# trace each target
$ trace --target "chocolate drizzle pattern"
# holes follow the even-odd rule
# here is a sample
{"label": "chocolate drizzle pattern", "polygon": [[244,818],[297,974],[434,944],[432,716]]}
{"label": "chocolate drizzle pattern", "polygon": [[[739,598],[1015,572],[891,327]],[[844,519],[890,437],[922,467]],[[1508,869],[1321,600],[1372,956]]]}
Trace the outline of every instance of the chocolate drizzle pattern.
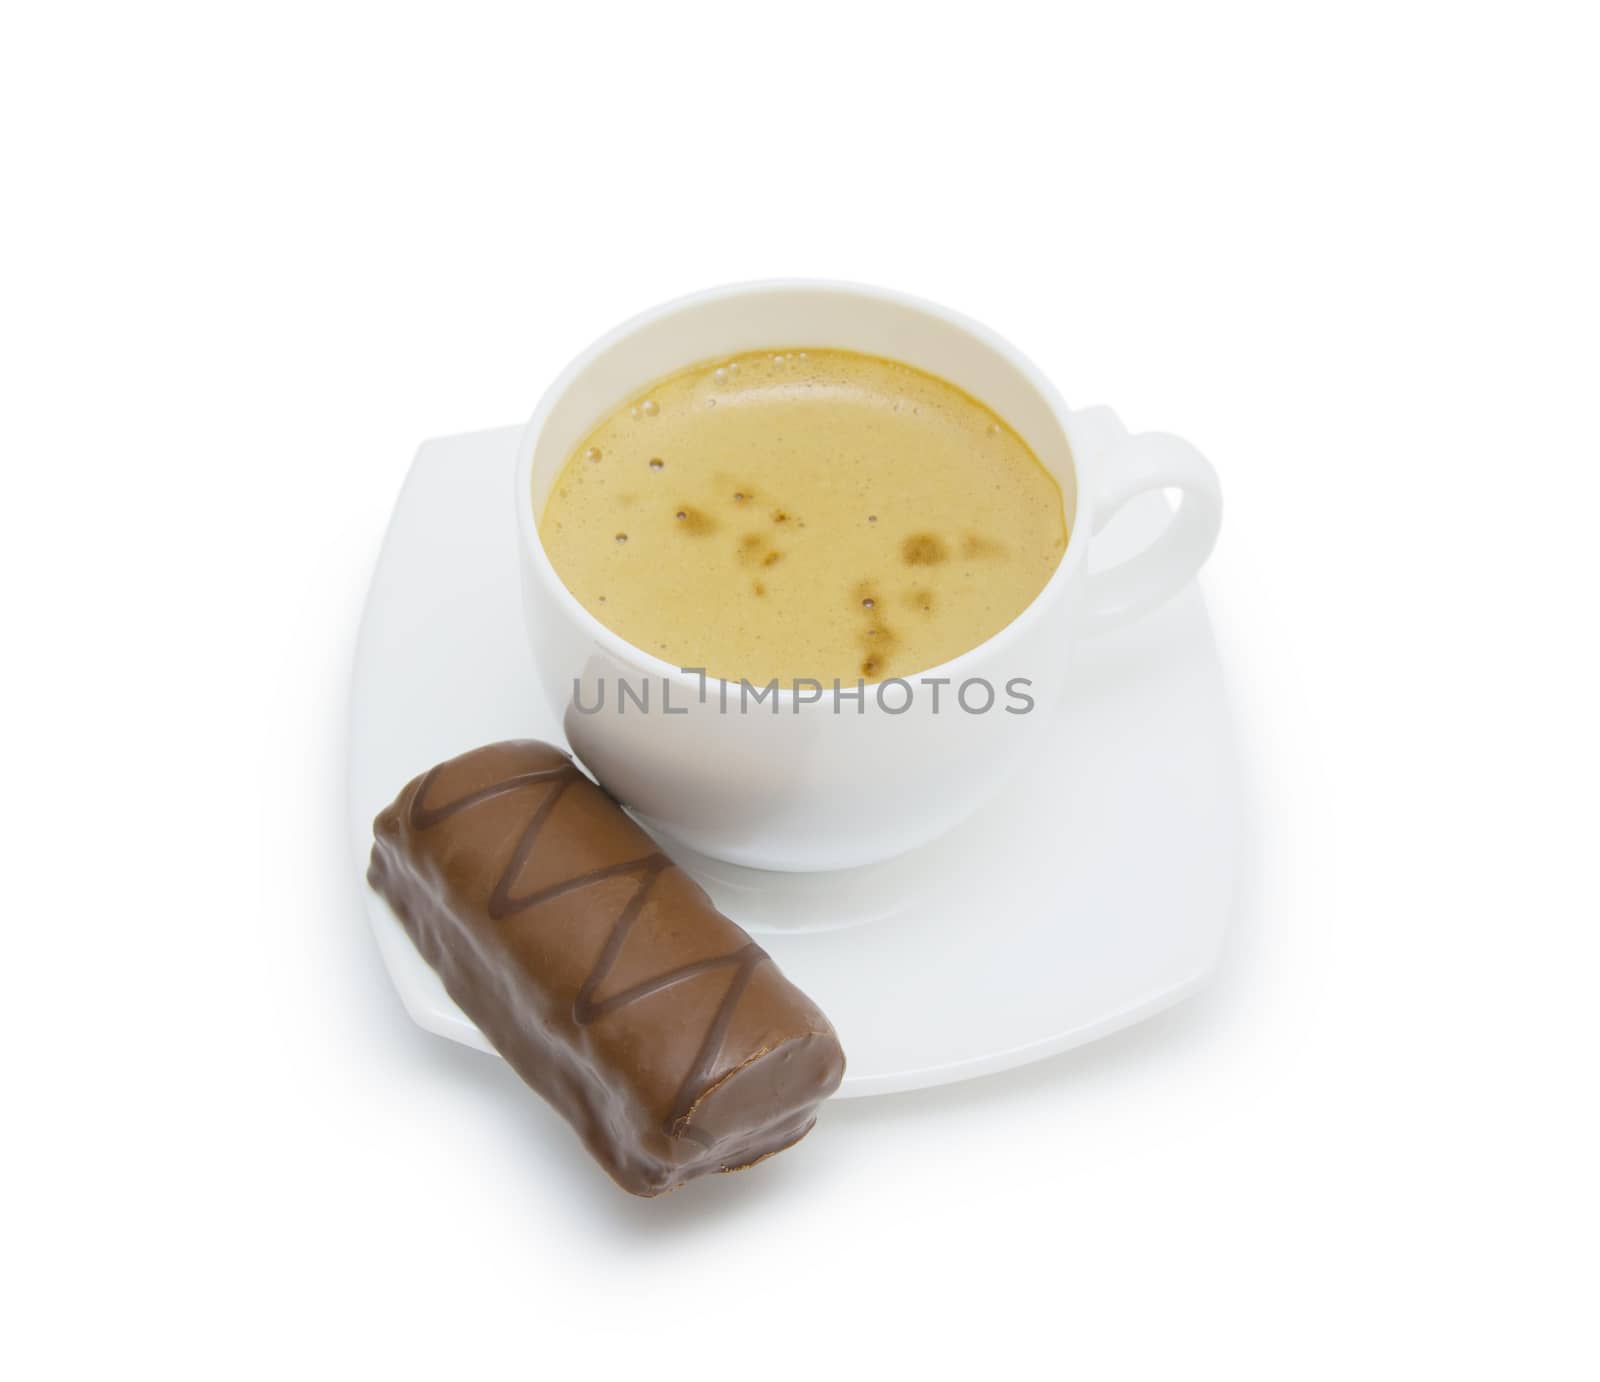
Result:
{"label": "chocolate drizzle pattern", "polygon": [[687,1124],[693,1110],[709,1088],[713,1071],[738,1004],[754,973],[769,957],[753,940],[726,954],[688,963],[638,983],[601,1001],[595,997],[614,967],[657,882],[676,866],[659,850],[517,896],[511,890],[536,849],[539,837],[568,789],[584,778],[575,765],[569,762],[550,768],[519,773],[442,804],[428,804],[429,793],[443,765],[433,768],[420,780],[408,812],[410,828],[421,833],[475,806],[529,788],[554,784],[527,822],[488,900],[488,915],[497,922],[612,878],[631,876],[635,887],[615,920],[598,957],[573,1002],[572,1020],[579,1027],[588,1026],[631,1004],[699,976],[722,969],[733,970],[726,991],[709,1024],[695,1058],[676,1095],[663,1127],[667,1134],[707,1145],[707,1140]]}

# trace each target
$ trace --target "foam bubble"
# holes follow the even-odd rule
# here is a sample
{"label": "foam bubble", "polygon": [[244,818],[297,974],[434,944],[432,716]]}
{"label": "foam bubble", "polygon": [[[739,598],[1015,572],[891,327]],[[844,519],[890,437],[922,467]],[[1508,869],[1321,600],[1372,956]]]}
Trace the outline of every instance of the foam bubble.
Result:
{"label": "foam bubble", "polygon": [[655,417],[659,412],[659,405],[652,399],[643,402],[640,406],[642,414],[647,417]]}

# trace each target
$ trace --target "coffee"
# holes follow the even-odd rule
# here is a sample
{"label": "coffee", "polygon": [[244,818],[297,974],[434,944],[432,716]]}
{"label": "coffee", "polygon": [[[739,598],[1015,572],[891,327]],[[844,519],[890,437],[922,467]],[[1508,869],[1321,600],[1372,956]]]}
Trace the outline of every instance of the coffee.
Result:
{"label": "coffee", "polygon": [[614,410],[573,450],[551,492],[539,525],[541,539],[562,582],[592,615],[626,640],[670,663],[730,679],[867,683],[916,674],[966,652],[1005,627],[1038,596],[1061,560],[1068,536],[1060,489],[1020,437],[994,413],[950,383],[895,361],[837,349],[758,351],[710,361],[660,381]]}

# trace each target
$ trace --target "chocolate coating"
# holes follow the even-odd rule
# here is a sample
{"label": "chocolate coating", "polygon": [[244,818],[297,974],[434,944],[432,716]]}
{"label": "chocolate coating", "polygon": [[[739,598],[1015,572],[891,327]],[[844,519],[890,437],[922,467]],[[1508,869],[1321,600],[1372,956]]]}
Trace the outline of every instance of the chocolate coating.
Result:
{"label": "chocolate coating", "polygon": [[556,748],[534,741],[511,741],[473,750],[414,779],[376,819],[368,881],[387,901],[457,1003],[524,1080],[563,1113],[614,1180],[634,1194],[653,1195],[710,1172],[740,1169],[792,1144],[810,1130],[818,1104],[836,1089],[844,1072],[844,1056],[829,1021],[612,800]]}

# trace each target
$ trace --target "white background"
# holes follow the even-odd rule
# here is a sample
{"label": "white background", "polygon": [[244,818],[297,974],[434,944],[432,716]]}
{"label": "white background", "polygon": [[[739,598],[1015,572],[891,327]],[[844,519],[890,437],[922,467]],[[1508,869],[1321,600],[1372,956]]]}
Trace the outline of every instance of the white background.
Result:
{"label": "white background", "polygon": [[[10,666],[4,685],[4,1329],[11,1376],[321,1376],[916,1376],[941,1370],[1084,1377],[1596,1377],[1597,1345],[1597,737],[1597,46],[1584,5],[901,5],[747,2],[729,6],[9,5],[0,23],[2,492],[0,542]],[[870,280],[934,298],[985,320],[1036,358],[1074,404],[1111,403],[1132,427],[1180,431],[1214,459],[1230,506],[1206,585],[1235,697],[1253,800],[1253,840],[1232,948],[1218,984],[1182,1009],[1080,1053],[969,1086],[830,1107],[807,1143],[759,1170],[644,1203],[619,1193],[502,1065],[414,1030],[391,995],[364,927],[342,814],[342,719],[353,633],[390,502],[421,438],[519,421],[570,355],[634,310],[710,283],[791,273]]]}

